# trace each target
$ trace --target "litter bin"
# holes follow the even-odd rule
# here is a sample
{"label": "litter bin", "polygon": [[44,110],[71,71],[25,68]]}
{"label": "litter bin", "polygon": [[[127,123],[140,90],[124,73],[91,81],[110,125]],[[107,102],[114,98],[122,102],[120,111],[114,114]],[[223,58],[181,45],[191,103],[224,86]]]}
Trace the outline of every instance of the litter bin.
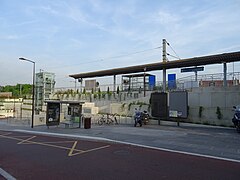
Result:
{"label": "litter bin", "polygon": [[91,117],[87,118],[84,118],[84,129],[90,129],[91,127]]}

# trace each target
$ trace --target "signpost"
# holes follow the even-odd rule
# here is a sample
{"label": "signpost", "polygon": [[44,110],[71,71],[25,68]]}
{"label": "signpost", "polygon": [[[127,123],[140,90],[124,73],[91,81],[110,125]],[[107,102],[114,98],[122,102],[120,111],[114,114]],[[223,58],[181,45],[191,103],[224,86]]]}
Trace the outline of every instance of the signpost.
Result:
{"label": "signpost", "polygon": [[181,73],[188,72],[193,72],[200,71],[204,71],[204,67],[193,67],[191,68],[183,68],[181,69]]}
{"label": "signpost", "polygon": [[183,68],[181,69],[181,73],[188,72],[194,72],[195,74],[195,81],[197,81],[197,72],[200,71],[204,71],[204,67],[203,66],[199,67],[195,66],[196,67],[188,68]]}

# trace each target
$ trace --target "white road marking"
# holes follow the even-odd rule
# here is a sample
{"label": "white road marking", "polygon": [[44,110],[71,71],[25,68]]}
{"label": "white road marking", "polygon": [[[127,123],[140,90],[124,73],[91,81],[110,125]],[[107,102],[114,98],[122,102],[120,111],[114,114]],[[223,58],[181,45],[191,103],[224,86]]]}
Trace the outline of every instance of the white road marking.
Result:
{"label": "white road marking", "polygon": [[16,178],[15,178],[1,168],[0,169],[0,175],[1,175],[8,180],[16,180]]}

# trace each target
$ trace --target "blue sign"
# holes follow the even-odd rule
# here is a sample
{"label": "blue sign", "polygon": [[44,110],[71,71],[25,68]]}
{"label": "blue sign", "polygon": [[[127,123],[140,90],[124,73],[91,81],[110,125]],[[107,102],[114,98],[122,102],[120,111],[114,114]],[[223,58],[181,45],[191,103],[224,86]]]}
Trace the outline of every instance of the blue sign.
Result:
{"label": "blue sign", "polygon": [[149,89],[152,90],[153,90],[154,86],[155,88],[156,80],[155,75],[150,75],[149,78]]}
{"label": "blue sign", "polygon": [[168,89],[175,89],[176,87],[176,74],[168,74]]}

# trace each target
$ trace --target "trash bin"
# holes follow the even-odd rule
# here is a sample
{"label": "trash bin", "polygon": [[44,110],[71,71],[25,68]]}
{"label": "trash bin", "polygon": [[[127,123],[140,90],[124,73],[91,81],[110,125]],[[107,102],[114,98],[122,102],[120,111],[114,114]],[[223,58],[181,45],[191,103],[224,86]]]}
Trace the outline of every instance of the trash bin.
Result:
{"label": "trash bin", "polygon": [[87,117],[89,118],[84,118],[84,128],[86,129],[90,129],[91,127],[91,117]]}

